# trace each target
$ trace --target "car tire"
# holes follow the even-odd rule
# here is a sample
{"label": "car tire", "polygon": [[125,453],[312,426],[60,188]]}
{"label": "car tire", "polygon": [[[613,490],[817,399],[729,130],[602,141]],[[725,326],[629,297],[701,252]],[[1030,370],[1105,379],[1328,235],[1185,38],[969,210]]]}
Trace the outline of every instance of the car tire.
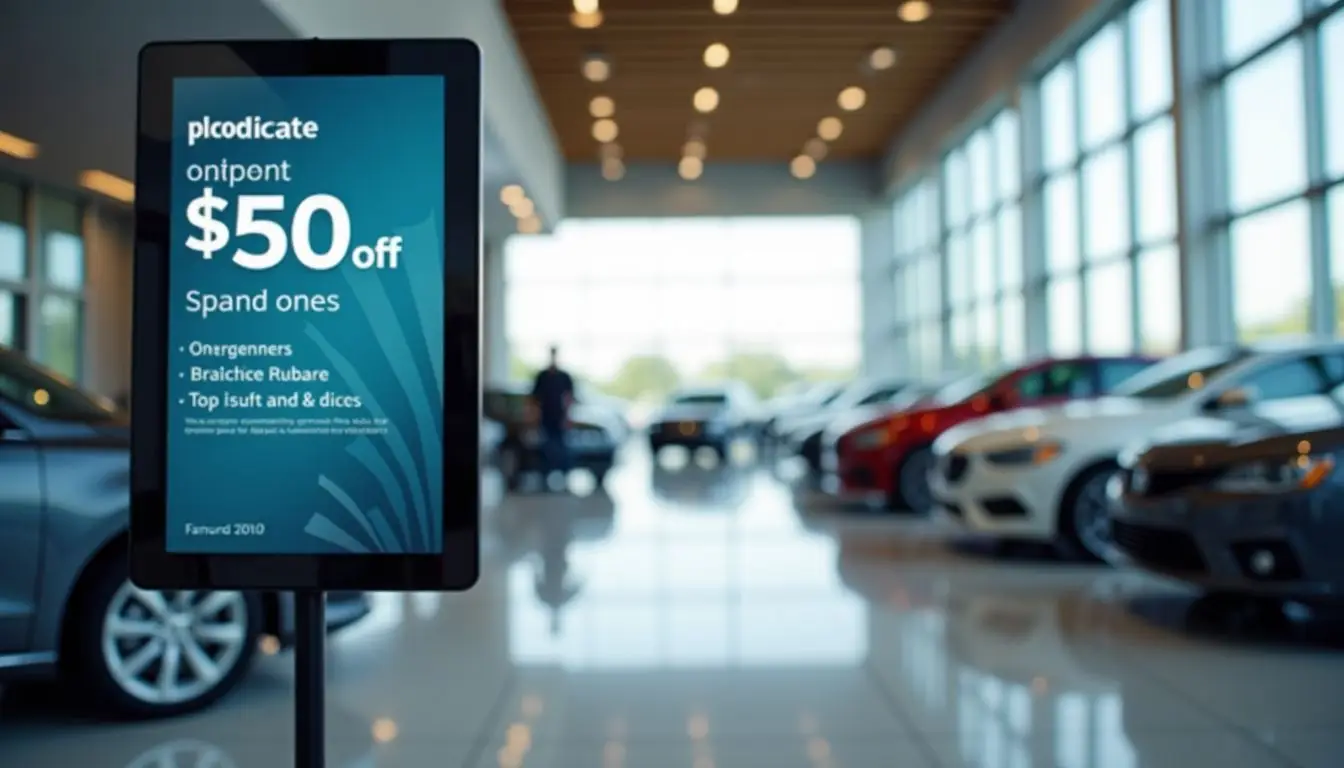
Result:
{"label": "car tire", "polygon": [[[102,712],[130,720],[169,717],[200,710],[227,694],[250,668],[264,619],[260,597],[252,593],[218,591],[160,592],[139,589],[129,582],[127,556],[121,553],[93,567],[85,587],[72,605],[66,623],[64,667],[67,681]],[[171,685],[160,682],[164,674],[176,667]]]}
{"label": "car tire", "polygon": [[887,506],[889,510],[928,514],[933,508],[933,498],[928,479],[928,472],[933,468],[935,460],[931,446],[922,446],[909,452],[895,468],[895,485],[888,495]]}
{"label": "car tire", "polygon": [[1086,470],[1075,478],[1068,486],[1058,514],[1056,544],[1057,552],[1069,559],[1096,562],[1106,562],[1106,555],[1111,545],[1109,530],[1109,511],[1105,485],[1118,467],[1112,463],[1106,463]]}

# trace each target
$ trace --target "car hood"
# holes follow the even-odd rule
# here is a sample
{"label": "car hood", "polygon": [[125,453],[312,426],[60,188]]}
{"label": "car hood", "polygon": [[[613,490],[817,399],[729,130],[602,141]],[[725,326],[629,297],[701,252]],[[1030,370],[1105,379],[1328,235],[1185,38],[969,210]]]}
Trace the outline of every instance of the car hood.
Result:
{"label": "car hood", "polygon": [[838,411],[815,419],[805,426],[806,434],[796,434],[796,438],[802,439],[818,431],[823,432],[823,439],[832,440],[850,431],[877,421],[899,410],[885,404],[872,404]]}
{"label": "car hood", "polygon": [[1173,404],[1169,401],[1144,401],[1126,398],[1111,397],[1092,400],[1071,402],[1043,408],[1026,408],[993,415],[961,425],[943,434],[935,444],[935,451],[941,453],[957,450],[968,452],[994,451],[1019,446],[1028,441],[1039,439],[1053,439],[1071,442],[1076,440],[1119,448],[1171,419]]}
{"label": "car hood", "polygon": [[1309,435],[1322,432],[1344,431],[1344,418],[1334,406],[1320,402],[1311,402],[1304,399],[1273,402],[1231,410],[1217,414],[1187,418],[1154,430],[1147,441],[1150,446],[1172,448],[1195,445],[1238,445],[1271,439],[1287,435]]}

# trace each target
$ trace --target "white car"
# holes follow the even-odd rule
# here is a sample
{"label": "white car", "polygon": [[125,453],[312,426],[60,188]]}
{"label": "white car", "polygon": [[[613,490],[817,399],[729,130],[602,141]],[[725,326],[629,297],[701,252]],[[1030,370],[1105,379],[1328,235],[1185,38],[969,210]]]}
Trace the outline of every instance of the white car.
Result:
{"label": "white car", "polygon": [[931,489],[945,515],[979,536],[1052,541],[1065,555],[1104,560],[1110,548],[1109,511],[1106,487],[1122,450],[1174,421],[1258,402],[1316,395],[1325,396],[1344,381],[1344,342],[1204,348],[1188,352],[1145,369],[1116,387],[1113,396],[1043,409],[1024,409],[976,421],[948,431],[933,445],[936,461],[930,477]]}

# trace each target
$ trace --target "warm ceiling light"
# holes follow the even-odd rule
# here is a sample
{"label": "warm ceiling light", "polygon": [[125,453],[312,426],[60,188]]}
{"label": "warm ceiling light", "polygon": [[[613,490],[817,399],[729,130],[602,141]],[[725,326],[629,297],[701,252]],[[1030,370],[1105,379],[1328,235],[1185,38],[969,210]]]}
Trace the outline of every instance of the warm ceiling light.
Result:
{"label": "warm ceiling light", "polygon": [[599,156],[603,161],[611,159],[620,160],[623,156],[623,151],[620,145],[613,142],[601,144],[599,148]]}
{"label": "warm ceiling light", "polygon": [[816,170],[816,163],[813,158],[803,155],[793,158],[790,164],[790,172],[795,178],[802,179],[807,179],[813,176]]}
{"label": "warm ceiling light", "polygon": [[591,82],[604,82],[611,76],[611,65],[608,59],[599,54],[589,54],[584,60],[582,64],[581,71],[584,77]]}
{"label": "warm ceiling light", "polygon": [[625,173],[625,167],[623,162],[619,159],[612,158],[602,161],[602,174],[603,178],[609,181],[618,181],[624,177]]}
{"label": "warm ceiling light", "polygon": [[532,215],[518,220],[517,231],[524,234],[538,234],[541,230],[541,222],[538,216]]}
{"label": "warm ceiling light", "polygon": [[706,66],[713,68],[720,68],[724,66],[729,62],[730,56],[730,52],[727,46],[722,43],[715,42],[706,47],[703,56],[703,60]]}
{"label": "warm ceiling light", "polygon": [[379,743],[388,743],[396,739],[399,730],[395,721],[389,718],[377,718],[372,725],[372,734],[375,741]]}
{"label": "warm ceiling light", "polygon": [[828,116],[819,121],[817,129],[818,136],[822,139],[829,142],[834,141],[841,135],[844,126],[838,117]]}
{"label": "warm ceiling light", "polygon": [[38,154],[38,145],[14,135],[0,131],[0,153],[21,159],[34,159]]}
{"label": "warm ceiling light", "polygon": [[573,11],[570,15],[571,24],[575,27],[581,29],[594,29],[598,27],[603,23],[604,17],[601,11],[585,12]]}
{"label": "warm ceiling light", "polygon": [[511,206],[515,204],[526,197],[523,187],[517,184],[509,184],[502,188],[500,194],[500,199],[503,204]]}
{"label": "warm ceiling light", "polygon": [[607,96],[597,96],[590,100],[589,110],[593,118],[610,118],[614,113],[615,107],[614,100]]}
{"label": "warm ceiling light", "polygon": [[870,53],[868,59],[868,64],[873,70],[880,71],[889,69],[896,64],[897,58],[896,50],[889,46],[880,46],[873,49]]}
{"label": "warm ceiling light", "polygon": [[818,161],[823,160],[828,151],[828,147],[825,141],[815,137],[804,143],[803,154],[812,159]]}
{"label": "warm ceiling light", "polygon": [[898,10],[898,15],[901,20],[910,23],[916,23],[921,22],[927,19],[931,16],[932,12],[931,4],[926,0],[907,0],[901,4]]}
{"label": "warm ceiling light", "polygon": [[600,142],[605,143],[613,141],[619,136],[619,129],[617,124],[614,120],[607,118],[595,120],[592,127],[592,134],[593,138]]}
{"label": "warm ceiling light", "polygon": [[135,187],[132,182],[121,177],[99,170],[89,170],[83,172],[79,178],[79,184],[86,189],[99,193],[116,200],[126,203],[134,203]]}
{"label": "warm ceiling light", "polygon": [[701,88],[696,91],[693,97],[693,105],[696,110],[702,113],[708,113],[713,111],[717,108],[720,98],[718,93],[714,88],[706,86]]}
{"label": "warm ceiling light", "polygon": [[703,171],[703,161],[698,158],[690,156],[686,156],[681,158],[678,165],[678,172],[681,177],[686,180],[691,181],[699,178]]}
{"label": "warm ceiling light", "polygon": [[573,0],[572,4],[575,12],[580,13],[593,13],[598,11],[600,4],[599,0]]}
{"label": "warm ceiling light", "polygon": [[531,216],[535,213],[535,204],[529,199],[525,197],[508,206],[511,213],[517,218],[522,219]]}
{"label": "warm ceiling light", "polygon": [[683,149],[683,155],[687,157],[693,157],[700,160],[704,160],[707,154],[707,147],[704,141],[699,139],[691,139],[684,144]]}
{"label": "warm ceiling light", "polygon": [[855,86],[851,86],[842,90],[837,98],[837,104],[843,109],[847,111],[855,111],[863,107],[866,102],[866,93],[861,87]]}
{"label": "warm ceiling light", "polygon": [[713,0],[712,6],[714,11],[721,15],[727,15],[732,13],[738,9],[738,0]]}

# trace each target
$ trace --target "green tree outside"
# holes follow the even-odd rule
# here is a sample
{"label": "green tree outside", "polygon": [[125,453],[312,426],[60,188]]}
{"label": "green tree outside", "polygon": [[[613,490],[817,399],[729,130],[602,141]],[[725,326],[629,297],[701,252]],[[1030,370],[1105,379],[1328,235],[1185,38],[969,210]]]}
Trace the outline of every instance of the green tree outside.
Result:
{"label": "green tree outside", "polygon": [[676,369],[668,359],[660,355],[648,354],[635,356],[626,360],[616,374],[602,389],[609,394],[632,401],[643,399],[662,399],[678,387],[681,379]]}

